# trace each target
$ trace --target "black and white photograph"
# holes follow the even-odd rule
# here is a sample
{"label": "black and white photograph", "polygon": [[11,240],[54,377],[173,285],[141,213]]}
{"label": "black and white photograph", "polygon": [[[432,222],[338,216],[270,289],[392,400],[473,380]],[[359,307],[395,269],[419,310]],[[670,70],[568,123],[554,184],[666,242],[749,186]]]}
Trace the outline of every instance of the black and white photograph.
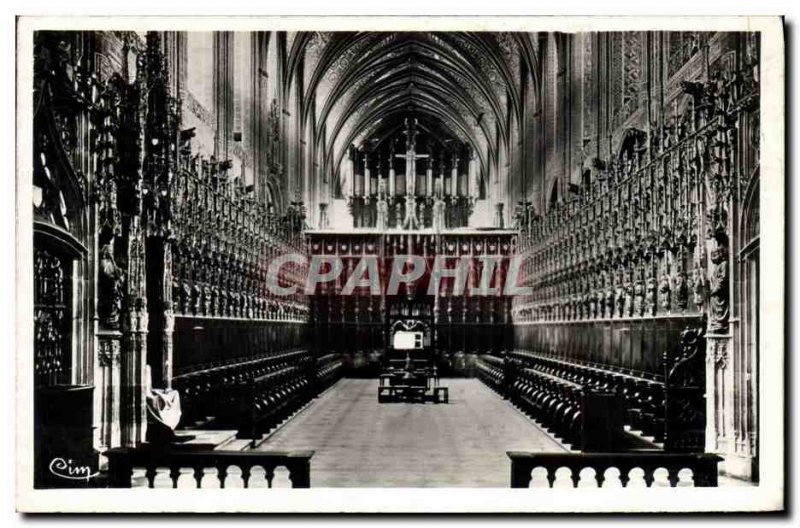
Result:
{"label": "black and white photograph", "polygon": [[[784,437],[783,28],[778,17],[463,20],[114,18],[19,18],[17,40],[17,508],[23,511],[223,512],[408,511],[773,511],[783,509]],[[417,493],[415,505],[397,502],[403,493]]]}

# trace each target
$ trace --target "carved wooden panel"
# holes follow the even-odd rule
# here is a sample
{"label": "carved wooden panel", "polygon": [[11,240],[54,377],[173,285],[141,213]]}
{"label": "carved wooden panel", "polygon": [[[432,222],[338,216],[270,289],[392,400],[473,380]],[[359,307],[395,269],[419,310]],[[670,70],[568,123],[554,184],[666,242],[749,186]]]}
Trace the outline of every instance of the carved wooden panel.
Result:
{"label": "carved wooden panel", "polygon": [[43,247],[35,247],[34,252],[34,383],[38,386],[50,386],[68,383],[71,363],[71,312],[70,308],[72,292],[71,261]]}

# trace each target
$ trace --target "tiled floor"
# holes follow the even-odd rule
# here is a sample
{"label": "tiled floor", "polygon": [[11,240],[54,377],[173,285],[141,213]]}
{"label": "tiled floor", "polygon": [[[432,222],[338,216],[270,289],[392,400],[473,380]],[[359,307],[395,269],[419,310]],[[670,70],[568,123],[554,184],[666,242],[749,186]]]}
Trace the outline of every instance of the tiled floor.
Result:
{"label": "tiled floor", "polygon": [[273,435],[258,450],[316,450],[311,465],[312,487],[507,487],[509,483],[509,461],[506,455],[507,450],[563,452],[563,448],[476,379],[448,379],[441,382],[449,387],[450,404],[377,403],[377,380],[344,379]]}

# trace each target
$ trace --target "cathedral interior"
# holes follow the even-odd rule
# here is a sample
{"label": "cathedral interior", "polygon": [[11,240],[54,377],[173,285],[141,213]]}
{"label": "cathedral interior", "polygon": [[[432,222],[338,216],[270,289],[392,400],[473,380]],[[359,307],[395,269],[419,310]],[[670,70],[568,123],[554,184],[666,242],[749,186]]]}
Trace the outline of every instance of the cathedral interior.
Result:
{"label": "cathedral interior", "polygon": [[[759,42],[758,33],[646,32],[527,33],[455,32],[211,32],[39,31],[34,35],[33,118],[34,479],[37,487],[85,486],[230,487],[287,482],[292,486],[493,486],[564,485],[642,478],[646,484],[709,486],[758,482]],[[373,261],[381,276],[411,274],[405,264],[422,261],[422,284],[378,285],[355,280],[369,265]],[[85,464],[95,478],[64,480],[61,476]],[[450,269],[464,263],[462,289]],[[512,274],[518,290],[499,287]],[[310,276],[331,278],[307,288]]]}

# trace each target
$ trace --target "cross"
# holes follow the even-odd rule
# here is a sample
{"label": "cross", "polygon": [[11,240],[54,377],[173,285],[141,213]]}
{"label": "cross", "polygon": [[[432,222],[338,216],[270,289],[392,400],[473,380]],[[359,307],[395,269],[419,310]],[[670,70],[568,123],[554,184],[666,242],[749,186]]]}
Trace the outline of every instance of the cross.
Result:
{"label": "cross", "polygon": [[428,154],[416,154],[415,149],[415,137],[417,133],[415,127],[417,122],[416,117],[412,126],[406,117],[405,123],[407,128],[404,133],[407,135],[407,147],[406,154],[395,154],[395,157],[405,159],[406,161],[406,192],[410,194],[414,194],[414,190],[416,175],[416,160],[430,157]]}

